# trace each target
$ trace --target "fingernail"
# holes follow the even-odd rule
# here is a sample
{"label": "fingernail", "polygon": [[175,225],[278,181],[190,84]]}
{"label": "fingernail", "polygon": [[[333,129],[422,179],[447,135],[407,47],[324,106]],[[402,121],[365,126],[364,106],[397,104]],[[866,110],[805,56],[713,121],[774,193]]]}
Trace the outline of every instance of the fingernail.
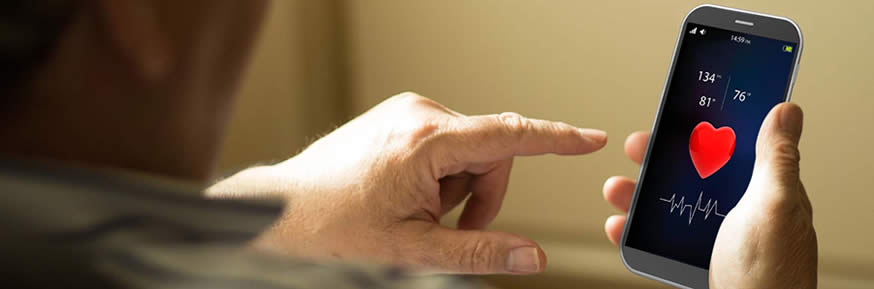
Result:
{"label": "fingernail", "polygon": [[507,258],[506,264],[505,266],[507,271],[517,273],[534,273],[540,271],[540,257],[537,248],[533,247],[519,247],[511,250]]}
{"label": "fingernail", "polygon": [[596,129],[581,128],[579,130],[582,135],[592,141],[598,143],[606,143],[607,137],[607,133],[604,131]]}
{"label": "fingernail", "polygon": [[801,134],[803,118],[803,114],[801,110],[797,105],[791,104],[786,104],[782,109],[780,115],[780,125],[783,130],[789,133],[793,136],[798,136]]}

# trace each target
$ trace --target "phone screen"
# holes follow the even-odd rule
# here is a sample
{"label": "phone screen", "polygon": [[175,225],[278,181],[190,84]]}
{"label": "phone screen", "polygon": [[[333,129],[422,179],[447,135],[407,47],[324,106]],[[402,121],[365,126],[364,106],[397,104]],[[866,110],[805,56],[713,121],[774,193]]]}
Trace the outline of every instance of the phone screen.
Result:
{"label": "phone screen", "polygon": [[705,269],[709,268],[712,249],[719,227],[725,216],[737,203],[748,186],[754,165],[756,140],[761,125],[768,112],[779,103],[785,101],[792,77],[797,44],[688,22],[675,58],[674,69],[670,77],[645,167],[639,182],[637,199],[625,245],[640,250]]}

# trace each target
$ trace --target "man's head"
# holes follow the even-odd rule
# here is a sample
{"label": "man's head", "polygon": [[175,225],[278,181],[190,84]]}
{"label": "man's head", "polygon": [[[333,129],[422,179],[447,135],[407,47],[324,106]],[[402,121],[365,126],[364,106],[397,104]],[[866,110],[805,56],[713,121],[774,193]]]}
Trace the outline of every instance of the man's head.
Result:
{"label": "man's head", "polygon": [[239,0],[8,0],[0,5],[0,110],[0,153],[17,157],[29,157],[79,162],[97,166],[126,168],[185,178],[202,180],[208,177],[229,115],[237,85],[264,12],[265,1]]}

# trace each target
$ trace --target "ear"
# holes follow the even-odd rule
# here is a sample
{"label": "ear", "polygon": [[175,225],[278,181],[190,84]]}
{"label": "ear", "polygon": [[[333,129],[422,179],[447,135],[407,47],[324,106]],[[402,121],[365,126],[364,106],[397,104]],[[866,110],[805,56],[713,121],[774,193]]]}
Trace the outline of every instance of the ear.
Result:
{"label": "ear", "polygon": [[171,49],[168,37],[159,25],[157,8],[154,1],[130,0],[94,0],[97,16],[102,22],[104,30],[107,34],[109,44],[117,48],[120,55],[132,69],[136,75],[148,82],[155,82],[166,78],[172,64]]}

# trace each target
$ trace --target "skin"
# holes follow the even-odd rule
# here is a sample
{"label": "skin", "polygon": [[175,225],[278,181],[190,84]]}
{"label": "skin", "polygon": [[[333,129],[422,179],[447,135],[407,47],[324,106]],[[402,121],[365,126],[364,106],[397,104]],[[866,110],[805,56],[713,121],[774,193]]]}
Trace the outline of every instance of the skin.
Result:
{"label": "skin", "polygon": [[[485,231],[499,211],[506,190],[513,157],[546,154],[574,155],[595,152],[607,143],[604,131],[577,128],[560,122],[531,119],[512,113],[467,117],[417,94],[405,93],[391,98],[309,146],[304,152],[279,164],[247,169],[204,190],[212,198],[253,198],[278,196],[287,200],[286,213],[252,245],[265,251],[324,260],[336,259],[398,264],[435,272],[532,274],[544,270],[547,256],[535,241],[511,233]],[[265,1],[209,0],[85,0],[51,56],[20,91],[24,100],[0,129],[0,154],[21,158],[46,159],[84,166],[131,170],[206,184],[210,178],[239,82],[264,13]],[[760,138],[760,158],[750,190],[735,210],[749,213],[730,213],[722,229],[732,236],[720,233],[712,267],[714,288],[760,288],[738,282],[769,285],[774,279],[811,280],[815,286],[815,238],[797,177],[797,154],[786,134],[773,133]],[[629,180],[614,179],[606,197],[621,208],[627,207]],[[462,202],[466,206],[456,229],[439,224],[440,218]],[[616,216],[607,221],[608,236],[617,240],[616,225],[623,223]],[[643,156],[641,146],[630,145],[632,158]],[[784,222],[798,216],[799,222]]]}
{"label": "skin", "polygon": [[[606,144],[606,134],[602,131],[577,128],[564,123],[531,119],[512,113],[493,115],[465,116],[424,97],[411,93],[404,93],[387,100],[313,144],[298,156],[277,165],[250,169],[217,184],[207,191],[210,197],[273,195],[289,198],[289,207],[284,218],[261,238],[256,246],[273,251],[315,258],[336,258],[406,265],[430,271],[473,274],[504,273],[525,274],[543,271],[546,263],[545,255],[539,245],[529,239],[509,233],[483,231],[498,213],[506,191],[513,157],[551,153],[565,155],[585,154],[599,149]],[[464,201],[465,207],[456,229],[440,225],[440,218]],[[261,187],[249,187],[260,182]]]}

